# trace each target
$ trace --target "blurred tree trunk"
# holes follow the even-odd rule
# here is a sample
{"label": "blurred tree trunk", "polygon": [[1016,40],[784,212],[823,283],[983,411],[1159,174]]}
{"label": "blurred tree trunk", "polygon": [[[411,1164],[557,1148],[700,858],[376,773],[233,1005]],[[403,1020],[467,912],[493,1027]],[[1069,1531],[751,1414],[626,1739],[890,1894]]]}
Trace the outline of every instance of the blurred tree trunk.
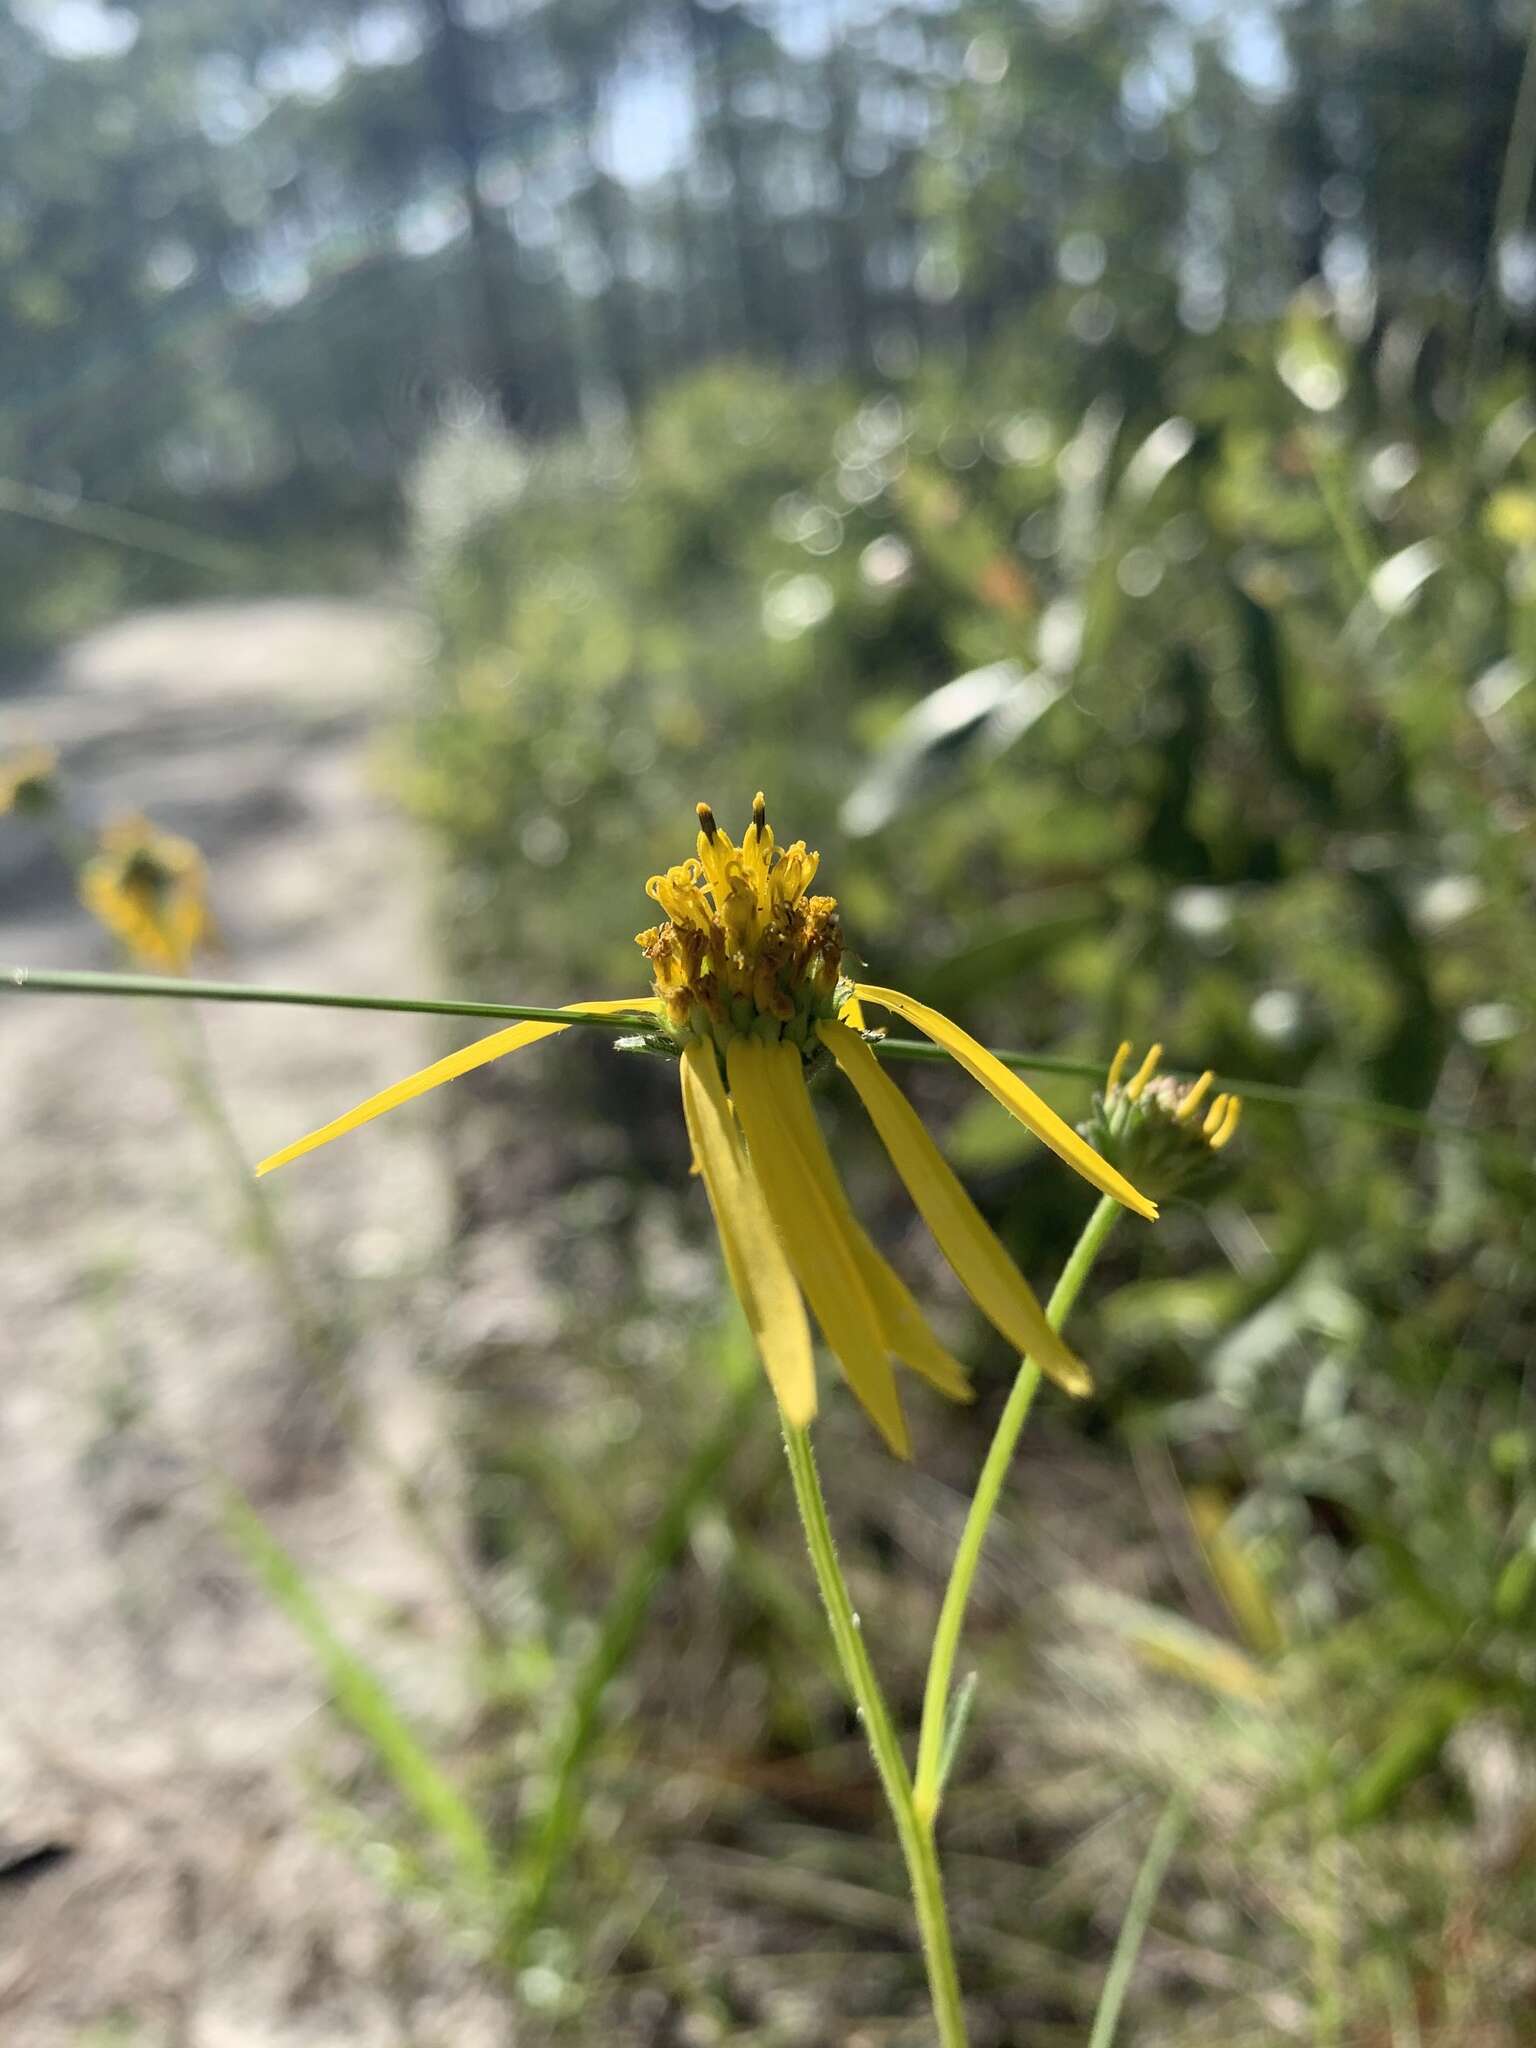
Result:
{"label": "blurred tree trunk", "polygon": [[474,52],[449,0],[426,0],[426,10],[434,31],[427,72],[444,142],[458,168],[460,193],[469,223],[473,304],[469,318],[471,337],[470,357],[485,388],[493,395],[506,422],[515,423],[524,416],[532,398],[515,356],[511,294],[507,269],[507,238],[498,232],[485,205],[480,184],[482,149],[471,81],[475,66]]}
{"label": "blurred tree trunk", "polygon": [[734,14],[686,0],[687,35],[699,84],[703,139],[725,168],[730,181],[729,214],[743,330],[739,340],[749,348],[761,350],[778,339],[784,310],[782,290],[776,293],[767,256],[767,235],[758,208],[744,129],[733,107],[733,89],[757,31]]}
{"label": "blurred tree trunk", "polygon": [[856,137],[858,122],[857,81],[849,51],[836,44],[826,60],[825,71],[831,114],[827,146],[841,196],[831,223],[831,259],[834,271],[833,288],[840,319],[844,350],[849,365],[861,375],[874,363],[865,261],[867,243],[862,181],[850,170],[850,145]]}
{"label": "blurred tree trunk", "polygon": [[1286,122],[1290,168],[1290,197],[1294,212],[1293,233],[1298,273],[1303,282],[1321,273],[1328,228],[1322,190],[1333,168],[1333,154],[1323,122],[1323,104],[1331,82],[1331,0],[1302,0],[1295,10],[1289,44],[1296,71],[1296,84]]}

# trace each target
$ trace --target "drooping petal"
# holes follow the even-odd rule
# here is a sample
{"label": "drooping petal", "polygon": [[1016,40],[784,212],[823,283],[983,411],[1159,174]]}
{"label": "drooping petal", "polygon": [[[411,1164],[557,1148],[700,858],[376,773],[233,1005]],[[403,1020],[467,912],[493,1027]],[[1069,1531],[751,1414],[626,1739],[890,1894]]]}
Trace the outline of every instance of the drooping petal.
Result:
{"label": "drooping petal", "polygon": [[1151,1221],[1159,1215],[1156,1205],[1138,1192],[1116,1169],[1096,1153],[1057,1113],[973,1037],[934,1009],[900,992],[878,986],[858,984],[854,994],[863,1001],[889,1009],[939,1044],[1039,1139],[1094,1186]]}
{"label": "drooping petal", "polygon": [[844,1025],[828,1022],[818,1026],[819,1035],[857,1091],[905,1186],[963,1285],[984,1314],[1020,1353],[1032,1356],[1046,1374],[1075,1396],[1089,1393],[1093,1384],[1086,1368],[1048,1324],[1038,1300],[948,1164],[907,1099],[882,1068],[868,1044]]}
{"label": "drooping petal", "polygon": [[[435,1062],[365,1100],[346,1113],[261,1161],[255,1171],[260,1177],[352,1131],[395,1108],[422,1095],[440,1085],[525,1046],[571,1027],[548,1020],[523,1022],[487,1036]],[[611,1015],[632,1011],[655,1014],[657,999],[648,996],[622,1001],[596,1001],[567,1005],[572,1010]]]}
{"label": "drooping petal", "polygon": [[786,1088],[804,1088],[798,1051],[786,1045],[794,1070],[774,1058],[774,1049],[758,1038],[736,1037],[727,1051],[727,1068],[735,1110],[747,1142],[749,1162],[795,1274],[852,1389],[898,1457],[911,1453],[879,1312],[835,1208],[827,1200],[794,1135],[795,1106]]}
{"label": "drooping petal", "polygon": [[712,1048],[696,1042],[685,1048],[681,1062],[683,1109],[695,1160],[706,1188],[732,1285],[745,1313],[775,1395],[789,1424],[804,1429],[815,1416],[817,1404],[811,1337],[800,1293],[764,1204],[761,1190],[748,1170]]}
{"label": "drooping petal", "polygon": [[909,1289],[872,1242],[854,1214],[805,1087],[798,1054],[786,1046],[770,1048],[780,1065],[796,1070],[782,1089],[782,1099],[790,1116],[790,1129],[830,1208],[837,1214],[847,1241],[874,1302],[888,1349],[950,1398],[968,1402],[974,1395],[964,1368],[939,1342]]}
{"label": "drooping petal", "polygon": [[952,1401],[967,1403],[974,1399],[974,1391],[964,1368],[939,1341],[910,1290],[859,1226],[850,1235],[850,1243],[874,1299],[889,1349],[906,1365]]}

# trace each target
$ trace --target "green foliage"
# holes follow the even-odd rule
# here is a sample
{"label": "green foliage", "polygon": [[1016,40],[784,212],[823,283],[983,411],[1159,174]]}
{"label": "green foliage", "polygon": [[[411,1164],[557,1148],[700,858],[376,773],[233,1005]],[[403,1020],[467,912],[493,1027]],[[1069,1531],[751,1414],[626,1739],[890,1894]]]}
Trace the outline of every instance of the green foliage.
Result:
{"label": "green foliage", "polygon": [[[1155,386],[1071,408],[1033,329],[994,346],[961,385],[939,366],[877,396],[728,365],[680,383],[623,437],[542,453],[476,436],[437,447],[417,492],[443,663],[408,775],[450,861],[450,943],[477,992],[538,1001],[638,990],[642,878],[686,850],[696,796],[735,819],[762,785],[780,826],[819,844],[856,948],[886,979],[932,994],[991,1040],[1085,1057],[1161,1037],[1171,1064],[1362,1101],[1409,1124],[1403,1132],[1252,1100],[1214,1208],[1220,1261],[1189,1211],[1117,1251],[1121,1291],[1079,1339],[1101,1382],[1100,1424],[1165,1467],[1198,1510],[1180,1575],[1140,1611],[1141,1685],[1185,1694],[1218,1779],[1249,1786],[1254,1867],[1303,1899],[1315,1857],[1340,1855],[1421,1957],[1471,1881],[1459,1746],[1493,1724],[1529,1743],[1536,1636],[1535,1516],[1523,1334],[1536,1307],[1530,1034],[1536,1006],[1529,885],[1536,533],[1536,442],[1513,383],[1490,384],[1459,431],[1424,396],[1404,332],[1363,340],[1314,295],[1279,322],[1187,342],[1158,365]],[[982,1104],[964,1110],[951,1144],[1031,1273],[1050,1272],[1080,1217],[1019,1131]],[[1264,1946],[1265,1968],[1317,1976],[1318,2013],[1333,2011],[1328,1943],[1340,1942],[1352,2024],[1382,2009],[1344,1910],[1318,1949]],[[559,1106],[565,1142],[654,1161],[649,1080],[615,1118]],[[1000,1735],[997,1643],[986,1658],[960,1777],[987,1771]],[[1101,1787],[1143,1782],[1113,1736],[1093,1758]],[[883,1201],[845,1112],[828,1104],[859,1188]],[[1200,1800],[1179,1867],[1208,1872]],[[1417,1111],[1472,1135],[1412,1132]],[[1100,1616],[1072,1651],[1123,1632]],[[1419,1879],[1402,1875],[1413,1839],[1427,1844]],[[976,1340],[983,1385],[1005,1364]],[[1207,1994],[1212,2040],[1233,2008]]]}

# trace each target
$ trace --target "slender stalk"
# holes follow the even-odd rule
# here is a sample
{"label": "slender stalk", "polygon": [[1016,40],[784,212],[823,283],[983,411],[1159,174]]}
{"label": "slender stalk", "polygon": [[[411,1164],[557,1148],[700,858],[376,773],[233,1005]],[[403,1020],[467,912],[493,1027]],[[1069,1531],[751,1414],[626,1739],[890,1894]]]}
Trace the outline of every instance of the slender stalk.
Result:
{"label": "slender stalk", "polygon": [[1335,1850],[1339,1840],[1339,1823],[1327,1775],[1327,1763],[1320,1755],[1314,1762],[1315,1783],[1309,1806],[1311,1843],[1312,1909],[1310,1917],[1313,1983],[1313,2025],[1316,2048],[1339,2048],[1342,2037],[1342,1991],[1341,1968],[1342,1937],[1340,1888]]}
{"label": "slender stalk", "polygon": [[[545,1021],[631,1033],[654,1021],[638,1007],[634,1017],[532,1006],[468,1001],[345,994],[152,976],[37,969],[19,965],[0,965],[0,992],[51,993],[201,1000],[483,1018],[506,1021]],[[1494,1141],[1500,1134],[1474,1131],[1391,1104],[1218,1075],[1215,1088],[1238,1092],[1247,1101],[1310,1109],[1428,1136]],[[1001,1063],[1015,1070],[1101,1080],[1107,1063],[1104,1059],[1075,1059],[1004,1048],[989,1048]],[[951,1057],[943,1047],[929,1041],[887,1037],[871,1041],[877,1054],[891,1059],[945,1062]],[[1170,1068],[1170,1079],[1193,1079],[1191,1072]]]}
{"label": "slender stalk", "polygon": [[185,1102],[207,1133],[245,1217],[251,1243],[267,1266],[301,1354],[329,1382],[338,1367],[337,1346],[325,1320],[312,1306],[272,1207],[268,1189],[251,1175],[246,1155],[217,1082],[207,1041],[201,1029],[197,1011],[175,1017],[181,1031],[160,1035],[159,1044]]}
{"label": "slender stalk", "polygon": [[808,1433],[784,1423],[784,1440],[802,1525],[843,1673],[860,1714],[906,1862],[941,2048],[966,2048],[967,2032],[932,1829],[923,1826],[914,1807],[911,1782],[884,1696],[868,1656],[838,1559]]}
{"label": "slender stalk", "polygon": [[191,529],[105,503],[87,501],[15,478],[0,477],[0,511],[91,536],[137,551],[183,562],[225,578],[249,566],[254,558],[246,549],[212,539]]}
{"label": "slender stalk", "polygon": [[21,966],[0,966],[0,990],[8,986],[18,991],[232,1002],[479,1017],[512,1021],[551,1021],[566,1024],[604,1025],[622,1032],[635,1030],[638,1021],[650,1022],[638,998],[636,1018],[531,1006],[321,992],[161,976],[36,969]]}
{"label": "slender stalk", "polygon": [[1087,2048],[1112,2048],[1126,1992],[1166,1872],[1188,1819],[1189,1800],[1183,1792],[1176,1792],[1165,1808],[1140,1866],[1103,1985]]}
{"label": "slender stalk", "polygon": [[[913,1798],[917,1815],[926,1829],[931,1830],[941,1799],[945,1720],[960,1637],[989,1526],[1040,1381],[1039,1367],[1028,1357],[1021,1364],[991,1443],[967,1517],[946,1588],[932,1647],[924,1697]],[[1104,1196],[1093,1210],[1046,1306],[1046,1318],[1054,1330],[1060,1330],[1121,1210],[1112,1197]]]}

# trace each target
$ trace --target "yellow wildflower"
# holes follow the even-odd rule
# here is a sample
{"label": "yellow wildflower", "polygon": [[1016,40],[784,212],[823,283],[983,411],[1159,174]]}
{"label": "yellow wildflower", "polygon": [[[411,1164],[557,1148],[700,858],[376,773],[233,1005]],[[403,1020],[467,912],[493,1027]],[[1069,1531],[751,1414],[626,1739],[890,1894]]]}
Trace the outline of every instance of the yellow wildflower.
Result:
{"label": "yellow wildflower", "polygon": [[82,868],[79,887],[82,902],[134,957],[147,965],[184,972],[195,949],[214,940],[215,928],[208,903],[206,868],[199,850],[188,839],[159,830],[141,815],[119,820],[102,830],[98,852]]}
{"label": "yellow wildflower", "polygon": [[[702,804],[694,856],[646,884],[666,919],[638,936],[654,977],[652,997],[570,1007],[613,1015],[647,1012],[652,1033],[680,1055],[682,1110],[730,1275],[786,1421],[803,1429],[817,1412],[807,1301],[853,1390],[894,1452],[908,1455],[908,1436],[891,1364],[897,1358],[953,1399],[970,1398],[965,1372],[935,1338],[912,1295],[855,1219],[805,1088],[807,1069],[833,1061],[852,1082],[908,1191],[974,1302],[1013,1345],[1074,1394],[1090,1391],[1088,1372],[1047,1323],[1040,1304],[860,1032],[864,1007],[888,1009],[935,1040],[1031,1130],[1089,1181],[1147,1218],[1157,1209],[985,1048],[949,1020],[898,990],[849,982],[842,974],[843,942],[835,899],[810,893],[820,859],[800,841],[778,847],[760,793],[738,848]],[[461,1073],[568,1027],[556,1022],[528,1022],[500,1031],[406,1079],[262,1162],[263,1174]]]}
{"label": "yellow wildflower", "polygon": [[57,769],[57,757],[53,750],[42,746],[27,746],[0,762],[0,816],[13,810],[19,813],[45,809],[54,799],[54,781]]}

